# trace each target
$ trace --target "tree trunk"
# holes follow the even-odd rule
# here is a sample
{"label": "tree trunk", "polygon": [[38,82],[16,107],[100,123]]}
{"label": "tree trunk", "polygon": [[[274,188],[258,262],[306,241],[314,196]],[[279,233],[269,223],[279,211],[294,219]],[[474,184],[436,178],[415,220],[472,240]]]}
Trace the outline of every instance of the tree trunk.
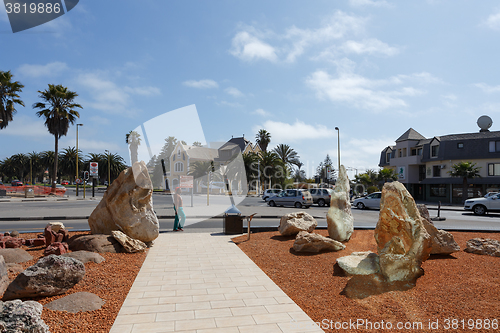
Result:
{"label": "tree trunk", "polygon": [[463,181],[462,196],[462,203],[463,205],[468,198],[468,186],[467,177],[463,177]]}
{"label": "tree trunk", "polygon": [[58,163],[58,137],[56,133],[55,138],[55,143],[54,160],[54,164],[53,179],[51,192],[54,193],[56,192],[57,173]]}

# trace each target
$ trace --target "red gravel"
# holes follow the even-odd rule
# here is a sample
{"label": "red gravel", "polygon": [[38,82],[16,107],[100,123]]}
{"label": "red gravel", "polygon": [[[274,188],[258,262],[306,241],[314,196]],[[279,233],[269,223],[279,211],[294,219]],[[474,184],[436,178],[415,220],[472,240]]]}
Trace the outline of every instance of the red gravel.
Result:
{"label": "red gravel", "polygon": [[[349,242],[345,243],[347,249],[337,252],[329,252],[317,254],[299,254],[291,250],[295,237],[283,237],[277,232],[253,233],[249,242],[246,235],[233,239],[244,252],[289,296],[316,322],[320,322],[325,332],[441,332],[500,331],[500,258],[468,253],[461,251],[448,256],[433,256],[422,265],[425,274],[418,279],[415,288],[405,291],[393,291],[360,299],[349,299],[341,293],[350,277],[342,276],[334,266],[336,259],[357,251],[376,251],[376,244],[373,230],[356,230]],[[465,249],[467,240],[479,237],[500,240],[500,233],[452,232],[461,249]],[[398,322],[402,325],[423,325],[418,329],[397,329]],[[429,322],[438,324],[437,329],[429,329]],[[351,322],[357,323],[359,319],[360,327],[346,326]],[[314,232],[327,236],[327,230],[317,230]],[[372,322],[372,330],[369,325],[366,321]],[[390,322],[392,329],[387,329]]]}
{"label": "red gravel", "polygon": [[[90,263],[85,264],[86,273],[84,278],[74,287],[62,295],[50,297],[32,299],[44,305],[52,301],[77,292],[90,292],[96,294],[106,302],[101,309],[87,312],[70,313],[65,311],[55,311],[44,308],[42,318],[49,327],[51,333],[80,332],[84,333],[103,332],[109,332],[120,309],[145,259],[147,252],[130,254],[126,253],[100,253],[106,260],[100,264]],[[23,247],[35,258],[31,261],[21,264],[24,269],[34,264],[43,256],[44,247],[35,247],[31,248]],[[38,234],[22,234],[19,236],[26,239],[36,238]],[[77,234],[90,234],[90,232],[70,232],[70,237]],[[12,280],[15,276],[9,275]]]}

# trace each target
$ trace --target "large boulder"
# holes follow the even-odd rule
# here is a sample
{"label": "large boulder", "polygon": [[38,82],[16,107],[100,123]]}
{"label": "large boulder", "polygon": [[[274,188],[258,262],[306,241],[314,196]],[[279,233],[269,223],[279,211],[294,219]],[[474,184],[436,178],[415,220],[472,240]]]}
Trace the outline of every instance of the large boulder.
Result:
{"label": "large boulder", "polygon": [[10,300],[18,298],[23,298],[58,295],[64,293],[78,283],[85,276],[85,268],[84,264],[77,260],[72,258],[53,255],[49,255],[40,259],[35,265],[29,267],[24,271],[20,273],[8,287],[3,296],[3,300]]}
{"label": "large boulder", "polygon": [[483,255],[487,255],[495,257],[500,257],[500,242],[492,239],[475,238],[467,241],[466,245],[468,245],[464,251],[466,252]]}
{"label": "large boulder", "polygon": [[88,223],[93,234],[104,234],[111,235],[112,230],[119,230],[134,239],[140,240],[144,242],[150,242],[157,238],[159,234],[159,223],[156,215],[153,209],[153,202],[152,198],[153,188],[145,163],[143,161],[132,164],[133,166],[123,171],[115,181],[109,186],[100,202],[89,217]]}
{"label": "large boulder", "polygon": [[121,245],[112,235],[97,234],[95,235],[78,235],[71,237],[68,243],[69,247],[71,251],[87,251],[101,253],[119,253],[123,251],[123,247]]}
{"label": "large boulder", "polygon": [[10,282],[9,278],[8,277],[8,269],[4,259],[3,256],[0,255],[0,295],[2,295],[7,288]]}
{"label": "large boulder", "polygon": [[460,251],[460,246],[456,242],[452,234],[444,230],[437,229],[434,225],[430,217],[427,207],[423,204],[418,204],[417,207],[422,218],[423,224],[427,232],[430,236],[432,245],[431,254],[449,254]]}
{"label": "large boulder", "polygon": [[341,165],[334,192],[331,197],[330,207],[327,213],[328,232],[330,238],[339,241],[348,241],[350,238],[354,230],[354,219],[351,210],[351,206],[349,198],[350,186],[349,181],[345,167]]}
{"label": "large boulder", "polygon": [[345,249],[345,245],[332,239],[325,237],[321,235],[304,231],[300,231],[296,237],[296,239],[293,245],[293,249],[298,252],[314,252],[316,253],[322,251],[337,251]]}
{"label": "large boulder", "polygon": [[280,224],[278,229],[282,236],[286,236],[295,235],[302,231],[312,232],[317,226],[317,221],[309,214],[305,212],[288,213],[280,218]]}
{"label": "large boulder", "polygon": [[350,275],[368,275],[378,273],[380,272],[379,258],[377,254],[372,252],[354,252],[347,256],[341,257],[336,260],[340,268],[346,273]]}
{"label": "large boulder", "polygon": [[4,302],[0,301],[0,332],[17,333],[24,333],[28,332],[33,333],[49,333],[49,328],[41,318],[43,307],[40,303],[33,301],[27,301],[23,302],[20,300],[14,300],[12,301]]}
{"label": "large boulder", "polygon": [[120,231],[112,231],[112,234],[115,239],[122,245],[126,252],[131,253],[141,252],[147,249],[147,245],[143,242],[139,240],[135,239],[133,239],[122,232]]}
{"label": "large boulder", "polygon": [[105,261],[105,258],[104,258],[100,255],[98,253],[81,250],[77,251],[63,254],[60,256],[69,257],[70,257],[78,260],[85,264],[86,262],[100,263]]}
{"label": "large boulder", "polygon": [[8,248],[10,249],[0,249],[0,255],[3,256],[6,263],[19,263],[26,262],[33,259],[33,257],[26,251],[22,249],[12,249]]}
{"label": "large boulder", "polygon": [[77,292],[64,297],[60,298],[49,303],[44,306],[45,308],[56,311],[65,311],[73,313],[91,311],[100,309],[105,302],[98,296],[92,293],[86,292]]}
{"label": "large boulder", "polygon": [[423,270],[420,265],[429,257],[432,248],[430,237],[425,228],[414,200],[404,186],[400,182],[385,183],[382,191],[381,206],[378,222],[375,231],[375,239],[377,243],[381,273],[389,282],[394,281],[413,281],[423,274]]}

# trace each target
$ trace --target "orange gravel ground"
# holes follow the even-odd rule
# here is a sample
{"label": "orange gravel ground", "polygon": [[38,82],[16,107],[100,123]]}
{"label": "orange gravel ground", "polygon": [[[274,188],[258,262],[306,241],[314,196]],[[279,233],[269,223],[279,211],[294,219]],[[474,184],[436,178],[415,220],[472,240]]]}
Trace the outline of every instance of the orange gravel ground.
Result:
{"label": "orange gravel ground", "polygon": [[[306,254],[296,253],[292,248],[295,237],[283,237],[277,232],[252,233],[250,241],[246,241],[247,235],[234,238],[236,244],[290,297],[326,332],[500,332],[500,258],[468,253],[461,251],[448,256],[432,255],[422,266],[426,273],[417,280],[416,287],[406,291],[393,291],[360,299],[350,299],[341,294],[350,277],[344,276],[335,264],[337,258],[359,251],[370,251],[377,252],[373,230],[355,230],[351,240],[345,244],[347,249],[337,252],[328,252],[317,254]],[[460,232],[452,232],[461,249],[465,249],[467,240],[479,237],[500,240],[500,233]],[[328,236],[327,230],[315,230],[321,235]]]}
{"label": "orange gravel ground", "polygon": [[[55,311],[44,308],[42,314],[42,318],[49,327],[51,333],[76,332],[88,333],[101,332],[109,332],[120,309],[145,259],[147,252],[133,254],[127,253],[100,253],[106,260],[99,264],[89,262],[85,264],[86,273],[84,277],[76,286],[69,290],[65,294],[51,297],[31,299],[44,305],[52,301],[77,292],[90,292],[95,294],[106,302],[101,309],[87,312],[70,313],[65,311]],[[44,247],[22,247],[35,258],[30,261],[21,264],[24,269],[34,264],[43,256]],[[18,236],[26,239],[36,238],[38,234],[22,234]],[[70,238],[76,234],[90,234],[90,232],[70,232]],[[15,275],[10,274],[8,278],[14,279]]]}

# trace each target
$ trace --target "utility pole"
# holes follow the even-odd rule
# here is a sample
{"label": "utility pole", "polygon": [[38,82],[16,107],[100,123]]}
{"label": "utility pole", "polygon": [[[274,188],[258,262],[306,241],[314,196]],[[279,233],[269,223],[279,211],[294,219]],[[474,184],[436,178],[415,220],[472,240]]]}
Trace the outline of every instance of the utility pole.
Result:
{"label": "utility pole", "polygon": [[340,131],[338,127],[335,127],[335,131],[336,129],[338,133],[338,169],[340,173],[341,160],[340,159]]}

